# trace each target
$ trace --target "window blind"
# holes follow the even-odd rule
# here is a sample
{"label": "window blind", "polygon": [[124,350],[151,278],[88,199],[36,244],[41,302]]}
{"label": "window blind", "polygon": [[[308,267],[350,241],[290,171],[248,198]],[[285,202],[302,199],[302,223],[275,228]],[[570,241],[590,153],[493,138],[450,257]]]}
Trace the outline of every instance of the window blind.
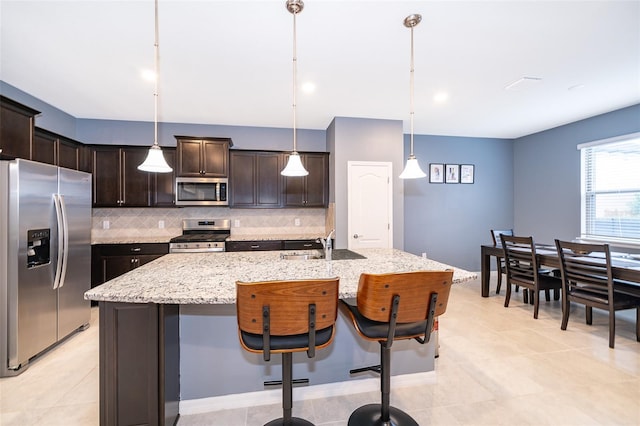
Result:
{"label": "window blind", "polygon": [[581,147],[582,169],[582,215],[581,238],[588,239],[596,239],[635,244],[640,244],[640,136],[635,134],[625,138],[616,138],[616,142],[585,144]]}

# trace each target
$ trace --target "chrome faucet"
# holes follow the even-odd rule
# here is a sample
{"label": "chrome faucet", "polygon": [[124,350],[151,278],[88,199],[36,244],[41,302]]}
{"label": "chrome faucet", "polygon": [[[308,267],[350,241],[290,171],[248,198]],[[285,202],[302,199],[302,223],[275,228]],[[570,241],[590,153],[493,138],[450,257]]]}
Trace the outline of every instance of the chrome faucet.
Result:
{"label": "chrome faucet", "polygon": [[332,246],[332,237],[335,233],[335,229],[334,229],[329,232],[329,234],[324,238],[320,238],[320,240],[323,246],[325,254],[325,260],[331,260]]}

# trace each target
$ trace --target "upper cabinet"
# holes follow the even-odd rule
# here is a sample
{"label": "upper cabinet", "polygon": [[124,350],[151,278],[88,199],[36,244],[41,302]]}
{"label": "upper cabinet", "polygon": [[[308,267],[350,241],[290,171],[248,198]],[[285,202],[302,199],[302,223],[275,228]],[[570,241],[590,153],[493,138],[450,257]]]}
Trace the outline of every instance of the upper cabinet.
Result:
{"label": "upper cabinet", "polygon": [[244,208],[277,208],[282,207],[282,196],[283,180],[280,172],[283,167],[283,154],[279,152],[232,150],[230,154],[230,206]]}
{"label": "upper cabinet", "polygon": [[32,160],[42,162],[76,170],[91,172],[90,152],[90,148],[81,143],[54,133],[40,128],[35,128],[32,149]]}
{"label": "upper cabinet", "polygon": [[[328,205],[329,191],[329,161],[327,153],[300,153],[302,163],[309,173],[306,177],[284,177],[284,207],[325,207]],[[289,155],[284,155],[284,161],[285,165],[288,160]]]}
{"label": "upper cabinet", "polygon": [[174,148],[161,148],[167,162],[174,170],[170,173],[152,173],[141,171],[137,168],[146,158],[149,147],[127,146],[93,145],[93,207],[169,207],[174,206],[175,158],[176,152]]}
{"label": "upper cabinet", "polygon": [[229,149],[233,144],[230,138],[225,138],[176,136],[177,142],[177,171],[176,175],[182,177],[228,177]]}
{"label": "upper cabinet", "polygon": [[230,153],[230,207],[240,208],[327,207],[329,194],[329,168],[328,153],[300,153],[302,162],[309,172],[307,177],[283,177],[281,172],[288,160],[288,153],[269,151],[234,150]]}
{"label": "upper cabinet", "polygon": [[31,153],[35,116],[40,112],[0,95],[0,156],[5,157],[11,157],[27,159],[31,159]]}

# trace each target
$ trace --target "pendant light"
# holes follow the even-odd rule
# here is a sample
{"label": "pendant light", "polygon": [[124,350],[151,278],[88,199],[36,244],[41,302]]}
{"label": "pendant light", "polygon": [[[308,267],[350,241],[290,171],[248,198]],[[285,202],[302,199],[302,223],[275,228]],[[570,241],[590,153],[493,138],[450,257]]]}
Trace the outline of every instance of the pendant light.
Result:
{"label": "pendant light", "polygon": [[426,175],[419,166],[418,161],[413,152],[414,138],[414,45],[413,28],[421,22],[422,17],[418,14],[412,14],[405,18],[404,25],[411,29],[411,53],[410,76],[410,155],[408,159],[404,171],[398,176],[402,179],[413,179],[426,177]]}
{"label": "pendant light", "polygon": [[303,10],[304,4],[302,0],[288,0],[286,3],[286,7],[289,12],[293,14],[293,150],[289,157],[287,165],[281,172],[282,175],[287,176],[306,176],[309,174],[302,164],[300,157],[297,151],[296,108],[297,74],[296,32],[296,15]]}
{"label": "pendant light", "polygon": [[158,143],[158,92],[159,70],[159,49],[158,12],[158,0],[155,0],[155,41],[154,46],[155,60],[154,58],[155,66],[154,111],[154,143],[150,148],[144,162],[138,166],[139,170],[147,172],[166,173],[172,172],[173,169],[168,165],[164,157],[161,149]]}

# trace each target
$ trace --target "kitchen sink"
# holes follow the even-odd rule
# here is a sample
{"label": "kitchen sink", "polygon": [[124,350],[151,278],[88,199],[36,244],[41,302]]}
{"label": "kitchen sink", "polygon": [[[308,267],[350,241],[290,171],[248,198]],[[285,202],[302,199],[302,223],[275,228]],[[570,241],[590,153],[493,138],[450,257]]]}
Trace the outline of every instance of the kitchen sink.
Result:
{"label": "kitchen sink", "polygon": [[[325,258],[324,251],[318,250],[313,251],[303,252],[282,253],[279,257],[283,260],[319,260]],[[347,249],[333,249],[332,252],[331,260],[347,260],[366,259],[366,257],[362,255]]]}

